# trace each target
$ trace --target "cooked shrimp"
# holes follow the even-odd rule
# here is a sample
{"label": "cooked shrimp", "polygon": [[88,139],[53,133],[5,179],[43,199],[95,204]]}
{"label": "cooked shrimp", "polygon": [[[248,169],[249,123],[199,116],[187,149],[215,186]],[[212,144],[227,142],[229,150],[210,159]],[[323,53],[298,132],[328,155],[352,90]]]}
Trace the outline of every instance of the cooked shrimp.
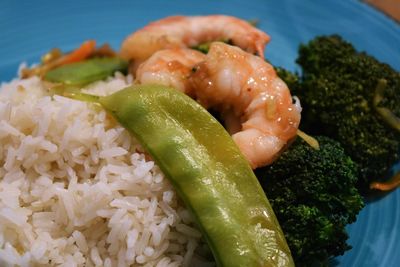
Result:
{"label": "cooked shrimp", "polygon": [[[278,156],[289,140],[295,137],[299,123],[301,107],[298,103],[293,103],[292,98],[287,86],[277,75],[273,67],[261,58],[248,53],[238,48],[219,42],[212,44],[204,62],[198,64],[190,79],[195,91],[195,97],[203,106],[216,108],[223,114],[227,114],[232,126],[232,118],[236,117],[241,126],[238,131],[232,135],[234,140],[253,168],[255,168],[269,164]],[[230,127],[233,129],[238,127]]]}
{"label": "cooked shrimp", "polygon": [[122,44],[121,51],[121,56],[127,59],[142,61],[148,58],[156,51],[167,48],[182,47],[192,47],[205,42],[214,41],[228,40],[250,53],[257,53],[260,57],[264,56],[264,48],[270,39],[267,34],[257,29],[249,23],[243,20],[234,17],[221,15],[213,15],[211,16],[176,16],[168,17],[152,23],[137,31],[126,38]]}
{"label": "cooked shrimp", "polygon": [[136,73],[136,82],[143,84],[150,84],[148,83],[160,84],[173,87],[187,94],[191,95],[191,88],[188,79],[192,71],[193,66],[198,63],[205,60],[206,56],[202,53],[195,50],[184,48],[173,48],[171,49],[167,49],[161,50],[152,55],[152,56],[140,65]]}

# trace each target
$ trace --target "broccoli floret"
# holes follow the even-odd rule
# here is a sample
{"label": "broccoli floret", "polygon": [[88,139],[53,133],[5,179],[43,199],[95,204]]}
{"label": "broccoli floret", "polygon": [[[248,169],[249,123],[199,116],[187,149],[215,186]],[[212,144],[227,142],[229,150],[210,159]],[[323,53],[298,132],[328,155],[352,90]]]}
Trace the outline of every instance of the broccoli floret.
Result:
{"label": "broccoli floret", "polygon": [[312,134],[320,134],[328,136],[340,142],[349,156],[357,163],[360,172],[359,187],[363,192],[367,192],[369,184],[373,181],[383,178],[394,163],[399,160],[400,142],[400,133],[386,123],[384,118],[378,113],[373,101],[378,82],[383,79],[387,82],[382,101],[378,105],[389,109],[395,116],[400,117],[400,75],[388,65],[381,63],[365,53],[358,53],[351,44],[336,35],[317,37],[306,45],[300,47],[297,62],[302,68],[303,72],[301,86],[293,87],[293,94],[299,96],[303,107],[302,117],[303,129]]}
{"label": "broccoli floret", "polygon": [[292,92],[296,92],[301,89],[298,87],[301,86],[301,80],[300,76],[296,73],[291,72],[281,67],[275,67],[277,74],[287,85],[291,92],[293,96],[293,94]]}
{"label": "broccoli floret", "polygon": [[299,138],[270,166],[255,170],[257,175],[280,223],[297,266],[311,266],[315,263],[319,266],[325,264],[330,257],[341,255],[351,247],[346,242],[348,236],[345,230],[346,225],[355,221],[356,216],[363,206],[363,200],[355,186],[357,179],[357,173],[356,166],[346,154],[340,144],[329,138],[323,136],[315,138],[319,141],[320,147],[319,151],[311,147],[306,142]]}

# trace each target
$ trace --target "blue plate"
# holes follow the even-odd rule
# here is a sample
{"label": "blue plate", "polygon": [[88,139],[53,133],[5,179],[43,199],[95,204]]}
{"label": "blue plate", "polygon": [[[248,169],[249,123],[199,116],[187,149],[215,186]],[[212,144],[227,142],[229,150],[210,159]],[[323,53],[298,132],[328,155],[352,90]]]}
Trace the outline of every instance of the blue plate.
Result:
{"label": "blue plate", "polygon": [[[170,15],[179,14],[191,15],[198,14],[228,14],[248,19],[258,19],[260,28],[268,33],[273,39],[267,47],[266,57],[274,64],[293,70],[299,69],[294,62],[299,44],[307,41],[318,34],[338,33],[354,44],[357,49],[366,51],[380,60],[389,64],[396,69],[400,70],[400,26],[390,19],[369,6],[357,1],[311,1],[283,0],[279,1],[253,0],[242,1],[232,0],[173,1],[160,0],[140,1],[22,1],[3,0],[0,4],[0,81],[7,81],[15,77],[19,62],[26,61],[31,64],[39,61],[41,55],[53,47],[59,47],[64,50],[72,49],[86,39],[95,39],[99,43],[108,42],[116,49],[127,35],[151,21]],[[400,211],[399,207],[400,191],[398,190],[383,198],[370,204],[359,214],[357,222],[347,228],[350,235],[349,243],[353,246],[352,250],[332,261],[331,265],[344,266],[400,266]]]}

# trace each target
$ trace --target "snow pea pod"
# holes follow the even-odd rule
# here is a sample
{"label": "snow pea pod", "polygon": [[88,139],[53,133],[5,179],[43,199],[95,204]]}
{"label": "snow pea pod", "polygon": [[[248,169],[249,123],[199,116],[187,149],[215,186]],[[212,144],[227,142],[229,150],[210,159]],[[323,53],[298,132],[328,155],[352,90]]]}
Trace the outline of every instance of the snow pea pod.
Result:
{"label": "snow pea pod", "polygon": [[229,267],[278,266],[294,266],[286,241],[271,207],[251,168],[227,132],[206,110],[193,100],[177,90],[156,85],[136,85],[122,90],[109,96],[88,100],[98,102],[107,110],[129,131],[135,136],[159,166],[171,182],[181,198],[192,213],[212,251],[218,266]]}
{"label": "snow pea pod", "polygon": [[126,72],[128,66],[128,62],[116,57],[111,58],[95,58],[87,60],[69,64],[64,65],[56,68],[47,72],[44,77],[46,81],[47,80],[53,82],[61,83],[69,85],[80,86],[88,84],[95,81],[104,79],[112,75],[117,71]]}

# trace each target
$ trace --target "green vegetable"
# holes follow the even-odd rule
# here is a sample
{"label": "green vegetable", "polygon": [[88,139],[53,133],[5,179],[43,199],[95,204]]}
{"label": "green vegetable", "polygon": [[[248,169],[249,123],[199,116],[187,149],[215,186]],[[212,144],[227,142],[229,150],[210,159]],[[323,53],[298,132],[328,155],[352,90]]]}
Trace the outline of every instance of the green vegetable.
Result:
{"label": "green vegetable", "polygon": [[[198,50],[199,51],[205,54],[207,54],[209,50],[211,43],[216,42],[223,42],[227,44],[233,45],[232,41],[229,39],[216,39],[218,40],[214,40],[203,43],[200,44],[192,47],[192,49]],[[259,20],[257,19],[251,19],[247,21],[250,24],[255,27],[257,27],[259,23]]]}
{"label": "green vegetable", "polygon": [[293,92],[298,92],[298,90],[300,90],[301,83],[301,79],[297,73],[293,73],[281,67],[275,67],[277,74],[282,80],[284,80],[293,95]]}
{"label": "green vegetable", "polygon": [[75,63],[67,64],[54,69],[47,72],[44,77],[46,81],[47,80],[52,82],[63,83],[69,85],[78,85],[80,86],[88,84],[95,81],[104,79],[109,76],[114,74],[117,71],[126,72],[128,67],[128,62],[116,57],[112,58],[95,58]]}
{"label": "green vegetable", "polygon": [[373,101],[373,105],[377,112],[388,125],[389,126],[394,129],[400,132],[400,118],[395,115],[390,109],[383,107],[380,106],[381,101],[382,101],[387,84],[387,81],[384,79],[379,79],[376,88],[376,90]]}
{"label": "green vegetable", "polygon": [[[193,100],[177,90],[155,85],[129,87],[107,97],[89,97],[85,100],[98,102],[107,110],[129,131],[134,135],[155,160],[192,213],[210,246],[218,266],[234,267],[239,266],[247,267],[256,266],[294,266],[286,241],[270,205],[262,189],[249,165],[240,152],[229,135],[219,123],[203,108]],[[74,98],[86,99],[77,93]]]}
{"label": "green vegetable", "polygon": [[346,225],[355,221],[356,216],[363,206],[363,201],[355,186],[357,179],[357,173],[356,166],[350,158],[344,153],[344,149],[335,141],[326,137],[316,136],[320,146],[319,150],[314,149],[303,140],[299,138],[270,166],[255,171],[270,201],[284,233],[297,267],[320,266],[326,266],[329,258],[340,255],[350,248],[346,243],[348,236],[345,229]]}
{"label": "green vegetable", "polygon": [[224,42],[224,43],[232,45],[233,44],[231,40],[227,39],[219,39],[221,40],[216,40],[203,43],[200,44],[193,47],[191,48],[197,50],[205,54],[207,54],[210,48],[210,45],[214,42],[218,41],[219,42]]}
{"label": "green vegetable", "polygon": [[[302,120],[303,129],[312,134],[323,134],[339,141],[345,149],[347,154],[358,164],[360,173],[359,188],[366,193],[371,182],[382,178],[387,174],[388,170],[400,157],[400,133],[393,127],[399,123],[400,111],[400,74],[387,65],[379,62],[372,57],[364,53],[358,53],[353,46],[336,35],[319,37],[300,47],[298,62],[304,71],[300,87],[293,87],[292,93],[299,96],[303,107]],[[381,80],[385,80],[385,85],[377,102],[375,97],[377,86]]]}

